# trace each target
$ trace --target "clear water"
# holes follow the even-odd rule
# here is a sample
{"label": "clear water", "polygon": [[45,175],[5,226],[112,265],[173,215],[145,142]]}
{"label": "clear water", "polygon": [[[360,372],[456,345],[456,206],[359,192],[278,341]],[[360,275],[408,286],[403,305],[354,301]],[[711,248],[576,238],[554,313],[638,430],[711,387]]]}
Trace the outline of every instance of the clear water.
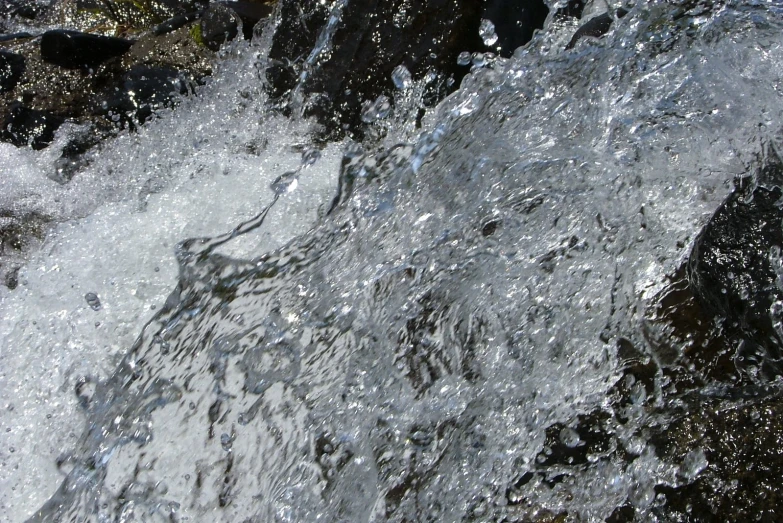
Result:
{"label": "clear water", "polygon": [[[625,424],[608,427],[634,460],[620,461],[609,452],[593,455],[564,482],[517,481],[543,462],[547,428],[560,425],[559,440],[570,449],[584,444],[579,417],[613,410],[608,393],[622,374],[616,348],[620,337],[645,349],[644,313],[686,257],[699,230],[731,190],[733,178],[748,172],[764,144],[780,147],[783,43],[780,4],[756,2],[676,18],[671,4],[637,5],[602,42],[581,41],[571,53],[561,51],[571,34],[556,25],[510,59],[482,61],[454,95],[427,116],[418,138],[365,151],[355,144],[334,144],[310,167],[305,123],[281,122],[264,113],[255,64],[263,62],[263,49],[237,45],[205,93],[135,136],[122,137],[101,153],[76,190],[63,220],[21,275],[26,284],[3,299],[0,439],[2,505],[6,521],[21,521],[42,506],[31,521],[500,521],[566,513],[577,521],[601,521],[626,502],[637,508],[639,520],[649,520],[657,486],[691,482],[709,463],[699,448],[672,462],[657,457],[644,433],[652,420],[643,388],[634,393]],[[1,152],[42,180],[47,157],[3,148]],[[261,154],[249,154],[245,145],[261,136],[269,141]],[[84,300],[88,291],[101,297],[99,312]]]}

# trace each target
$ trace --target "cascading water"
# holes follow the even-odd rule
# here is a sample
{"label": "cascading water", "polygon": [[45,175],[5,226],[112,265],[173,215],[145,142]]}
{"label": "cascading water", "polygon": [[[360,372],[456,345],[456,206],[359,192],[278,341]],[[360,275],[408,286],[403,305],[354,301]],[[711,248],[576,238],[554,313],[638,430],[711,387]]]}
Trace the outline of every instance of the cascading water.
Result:
{"label": "cascading water", "polygon": [[[394,129],[410,130],[409,122],[391,123],[384,147],[331,146],[319,158],[305,143],[303,161],[282,143],[299,129],[262,113],[263,94],[252,88],[260,49],[235,43],[223,69],[204,93],[134,136],[124,136],[102,152],[83,180],[123,163],[129,178],[121,210],[100,208],[71,227],[86,229],[113,211],[124,220],[165,219],[164,210],[193,187],[186,173],[224,164],[198,183],[217,183],[257,158],[239,147],[268,135],[262,184],[274,189],[254,200],[263,211],[224,236],[193,227],[175,249],[179,283],[168,298],[160,298],[165,282],[156,281],[148,298],[161,307],[110,374],[106,356],[61,337],[62,361],[42,384],[51,353],[35,340],[47,326],[35,324],[33,299],[4,295],[3,401],[15,407],[0,453],[9,464],[8,446],[50,441],[56,450],[28,472],[22,459],[6,481],[31,498],[30,488],[51,488],[57,454],[62,483],[31,521],[506,521],[701,520],[677,501],[677,494],[714,467],[698,436],[680,427],[684,412],[708,408],[724,412],[781,393],[779,379],[749,372],[745,388],[702,376],[660,305],[687,263],[701,231],[740,179],[762,186],[761,172],[775,171],[783,103],[781,5],[757,2],[701,10],[663,3],[637,5],[601,43],[586,41],[563,53],[570,34],[554,25],[511,58],[478,62],[459,90],[424,119],[421,134],[409,143],[394,143]],[[35,402],[48,394],[67,414],[80,407],[86,414],[44,420]],[[34,289],[37,263],[51,268],[61,247],[51,244],[20,276]],[[97,347],[112,335],[125,342],[141,320],[125,318],[127,334],[92,333]],[[341,147],[345,147],[336,197],[327,190]],[[66,245],[85,241],[65,226],[53,235]],[[721,496],[731,494],[732,478],[717,478],[710,487]],[[95,312],[82,301],[71,323],[87,323]],[[5,489],[4,505],[36,509]],[[176,130],[205,119],[213,125],[196,134]],[[214,108],[232,108],[232,117],[221,123]],[[90,287],[110,308],[107,289]],[[178,225],[165,233],[166,242],[182,235]],[[233,224],[248,217],[237,211],[223,221]],[[298,209],[299,231],[285,220]],[[149,179],[161,182],[158,190],[143,192]],[[194,161],[177,159],[200,146]],[[8,520],[20,520],[31,513],[18,510]],[[84,293],[58,292],[82,300]]]}

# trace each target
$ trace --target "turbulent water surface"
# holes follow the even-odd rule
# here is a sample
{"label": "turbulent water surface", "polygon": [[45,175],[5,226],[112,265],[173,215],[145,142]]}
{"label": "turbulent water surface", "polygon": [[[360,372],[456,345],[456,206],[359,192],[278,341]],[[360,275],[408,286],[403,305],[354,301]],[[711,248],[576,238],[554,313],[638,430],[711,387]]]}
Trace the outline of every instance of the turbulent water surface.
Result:
{"label": "turbulent water surface", "polygon": [[[661,3],[636,5],[601,42],[586,39],[564,52],[573,29],[553,24],[509,59],[478,59],[459,90],[426,116],[418,137],[405,119],[379,121],[388,134],[383,145],[340,144],[319,152],[306,142],[306,123],[287,123],[265,113],[256,70],[263,66],[264,46],[235,44],[206,92],[139,132],[111,143],[78,182],[104,195],[63,217],[88,216],[61,226],[20,276],[27,284],[3,294],[2,415],[3,504],[9,521],[37,521],[511,521],[696,520],[674,501],[678,492],[714,469],[711,453],[694,434],[677,436],[672,452],[657,441],[689,409],[727,410],[749,403],[748,387],[777,398],[776,372],[738,363],[735,379],[704,370],[688,352],[698,334],[680,338],[660,303],[688,265],[700,233],[740,179],[761,185],[756,173],[775,170],[783,108],[781,6],[773,2],[732,3],[707,9]],[[144,265],[175,267],[141,240],[156,227],[169,231],[153,240],[175,251],[179,280],[165,299],[166,280],[155,280],[122,254],[111,263],[106,281],[45,280],[60,255],[80,260],[88,250],[98,266],[105,255],[93,231],[119,228],[139,221],[118,236],[134,238],[127,251],[145,251]],[[111,329],[92,329],[112,305],[108,280],[142,289],[144,281],[156,313],[130,347],[145,313],[131,311]],[[166,222],[203,219],[184,210],[183,193],[223,218],[202,229]],[[256,177],[241,187],[260,191],[229,210],[242,194],[219,194],[221,179],[252,171]],[[45,159],[8,147],[0,152],[39,177]],[[50,310],[34,299],[37,278],[54,287],[48,300],[73,300]],[[100,178],[109,166],[126,178],[119,190]],[[718,496],[737,486],[719,478],[709,485]],[[399,93],[397,106],[413,103],[415,83]],[[778,308],[761,311],[781,336]],[[97,313],[83,299],[88,290],[103,297]],[[264,152],[250,154],[244,146],[266,137]],[[780,251],[761,244],[774,263]],[[772,349],[758,357],[776,362]]]}

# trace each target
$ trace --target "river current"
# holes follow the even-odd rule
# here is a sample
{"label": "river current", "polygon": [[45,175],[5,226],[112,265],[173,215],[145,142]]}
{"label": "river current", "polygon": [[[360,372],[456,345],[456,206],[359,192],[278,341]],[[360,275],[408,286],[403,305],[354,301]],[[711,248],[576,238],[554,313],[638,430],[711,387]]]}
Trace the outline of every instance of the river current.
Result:
{"label": "river current", "polygon": [[[0,148],[6,170],[16,173],[3,197],[56,214],[61,222],[20,273],[20,288],[2,292],[0,484],[1,521],[506,521],[603,521],[627,509],[637,521],[668,520],[664,491],[691,484],[710,466],[709,451],[694,443],[679,455],[657,452],[653,436],[660,436],[683,400],[660,369],[645,382],[628,372],[628,351],[657,368],[681,364],[686,348],[651,311],[689,257],[701,230],[742,178],[752,177],[780,149],[783,106],[783,12],[779,3],[733,1],[712,9],[659,2],[639,3],[601,40],[586,39],[565,52],[573,27],[551,24],[510,59],[477,57],[461,88],[425,115],[419,130],[411,121],[424,78],[400,86],[390,115],[376,118],[386,137],[372,145],[344,142],[323,147],[308,142],[308,122],[268,114],[257,72],[265,66],[264,39],[228,45],[219,69],[202,92],[136,133],[119,136],[67,188],[48,186],[45,173],[56,153]],[[84,300],[87,291],[101,297],[99,311]],[[727,386],[707,379],[705,391]],[[763,383],[776,395],[779,379]]]}

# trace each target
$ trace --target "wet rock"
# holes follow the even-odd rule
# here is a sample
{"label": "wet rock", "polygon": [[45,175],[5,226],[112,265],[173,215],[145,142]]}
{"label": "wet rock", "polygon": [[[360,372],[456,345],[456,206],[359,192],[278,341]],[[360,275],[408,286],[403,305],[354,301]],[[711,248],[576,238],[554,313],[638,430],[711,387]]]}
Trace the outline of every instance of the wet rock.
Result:
{"label": "wet rock", "polygon": [[[84,163],[79,156],[103,139],[116,133],[117,128],[144,123],[157,108],[168,106],[178,93],[192,92],[192,85],[211,73],[214,53],[194,40],[191,33],[198,24],[196,19],[179,28],[158,36],[151,32],[141,35],[136,42],[64,31],[50,32],[43,41],[78,34],[78,41],[121,43],[116,51],[123,51],[123,55],[102,60],[106,55],[90,58],[87,64],[101,61],[86,74],[84,67],[68,68],[84,61],[65,54],[66,49],[56,47],[58,66],[45,59],[49,50],[35,39],[20,39],[2,43],[3,52],[21,56],[26,66],[13,87],[0,91],[0,121],[16,123],[30,121],[18,113],[10,114],[20,99],[24,108],[46,115],[44,132],[33,141],[36,148],[45,147],[53,135],[51,123],[67,119],[90,128],[86,140],[78,139],[79,147],[67,147],[52,177],[60,183],[67,183]],[[20,146],[28,145],[29,131],[9,133],[7,129],[0,138]]]}
{"label": "wet rock", "polygon": [[517,48],[523,46],[532,39],[535,30],[542,29],[549,12],[546,3],[540,0],[489,0],[484,9],[482,17],[493,23],[497,41],[489,47],[503,57],[510,57]]}
{"label": "wet rock", "polygon": [[109,89],[107,98],[100,105],[107,115],[116,115],[125,123],[132,121],[143,123],[150,118],[154,111],[161,108],[170,106],[178,95],[187,93],[186,83],[181,79],[179,71],[172,68],[156,67],[151,67],[139,64],[123,75],[121,82],[115,89]]}
{"label": "wet rock", "polygon": [[0,93],[6,92],[12,90],[18,83],[25,69],[25,61],[23,56],[6,51],[0,50]]}
{"label": "wet rock", "polygon": [[157,36],[153,34],[140,37],[129,50],[122,57],[119,65],[120,75],[141,64],[152,67],[172,68],[183,72],[194,78],[199,78],[211,74],[213,60],[215,56],[213,52],[198,42],[191,33],[195,33],[199,23],[197,18],[179,28]]}
{"label": "wet rock", "polygon": [[469,69],[456,63],[459,53],[488,50],[480,34],[483,20],[493,23],[496,36],[489,39],[492,50],[507,56],[530,39],[535,29],[541,28],[549,10],[541,0],[432,0],[404,4],[391,0],[348,3],[334,25],[331,46],[318,53],[310,54],[330,15],[326,7],[317,1],[297,2],[283,0],[281,22],[275,35],[270,53],[272,64],[267,73],[271,93],[284,111],[298,111],[315,116],[324,127],[324,138],[349,134],[361,140],[367,127],[362,124],[362,106],[383,96],[392,99],[397,88],[392,78],[395,70],[402,67],[410,73],[409,85],[428,77],[423,96],[424,106],[433,105],[455,89]]}
{"label": "wet rock", "polygon": [[218,51],[221,46],[227,41],[234,39],[238,35],[239,21],[238,17],[232,10],[218,4],[210,6],[203,14],[200,21],[200,32],[198,38],[202,44],[212,51]]}
{"label": "wet rock", "polygon": [[[575,33],[572,38],[566,46],[566,50],[574,47],[578,41],[586,37],[600,38],[607,33],[610,29],[614,20],[611,14],[607,13],[603,13],[590,19],[579,28]],[[616,12],[616,18],[623,18],[629,11],[619,7]]]}
{"label": "wet rock", "polygon": [[[283,0],[281,8],[281,17],[269,54],[271,64],[267,67],[266,74],[270,94],[275,98],[282,99],[295,88],[303,61],[314,46],[320,30],[325,23],[329,12],[326,7],[316,2],[309,2],[305,8],[301,9],[298,3],[288,0]],[[281,100],[280,108],[287,109],[285,100]]]}
{"label": "wet rock", "polygon": [[17,103],[9,112],[2,124],[0,131],[0,139],[18,146],[30,145],[34,149],[39,150],[45,148],[53,139],[56,131],[64,121],[62,117],[43,111],[39,111],[25,107]]}
{"label": "wet rock", "polygon": [[238,0],[236,1],[221,1],[220,4],[228,8],[238,15],[241,20],[244,38],[248,40],[252,39],[254,26],[261,20],[268,18],[274,12],[274,2],[258,1]]}
{"label": "wet rock", "polygon": [[[723,328],[736,347],[735,364],[740,372],[747,373],[749,378],[766,380],[783,374],[781,358],[783,354],[783,342],[780,326],[783,319],[783,262],[780,255],[783,244],[783,211],[778,204],[783,193],[779,186],[765,187],[751,185],[749,179],[744,179],[715,213],[696,240],[688,266],[688,274],[699,303],[708,315],[719,317]],[[776,157],[773,163],[767,163],[758,176],[783,175],[783,166]]]}
{"label": "wet rock", "polygon": [[[432,0],[402,5],[390,0],[376,0],[365,2],[349,2],[334,29],[331,48],[315,55],[309,55],[328,17],[326,9],[317,1],[297,2],[284,0],[282,7],[282,20],[274,39],[269,58],[276,64],[267,72],[272,95],[288,97],[280,105],[287,111],[303,109],[305,114],[314,115],[325,126],[325,136],[338,136],[346,133],[361,138],[364,127],[361,120],[362,102],[376,100],[381,93],[387,96],[393,93],[392,71],[401,65],[409,71],[414,81],[419,80],[429,72],[438,72],[437,77],[428,85],[425,102],[433,104],[455,88],[468,69],[457,65],[457,57],[461,51],[483,49],[484,44],[479,36],[479,28],[484,10],[484,2],[477,0]],[[298,86],[299,78],[304,78],[303,84]],[[304,108],[300,106],[301,98],[305,100]]]}
{"label": "wet rock", "polygon": [[45,62],[69,69],[76,69],[86,67],[94,67],[111,58],[120,56],[129,50],[133,43],[129,40],[65,30],[52,30],[44,33],[41,39],[40,46],[41,57]]}
{"label": "wet rock", "polygon": [[[694,471],[704,467],[693,482],[679,486],[658,486],[655,491],[666,501],[653,511],[664,521],[716,522],[731,521],[780,521],[782,497],[780,487],[783,481],[783,403],[778,394],[729,406],[724,403],[709,400],[703,403],[689,406],[689,411],[658,429],[653,442],[659,455],[676,459],[682,463],[679,476],[685,479]],[[701,454],[704,460],[686,459]]]}

